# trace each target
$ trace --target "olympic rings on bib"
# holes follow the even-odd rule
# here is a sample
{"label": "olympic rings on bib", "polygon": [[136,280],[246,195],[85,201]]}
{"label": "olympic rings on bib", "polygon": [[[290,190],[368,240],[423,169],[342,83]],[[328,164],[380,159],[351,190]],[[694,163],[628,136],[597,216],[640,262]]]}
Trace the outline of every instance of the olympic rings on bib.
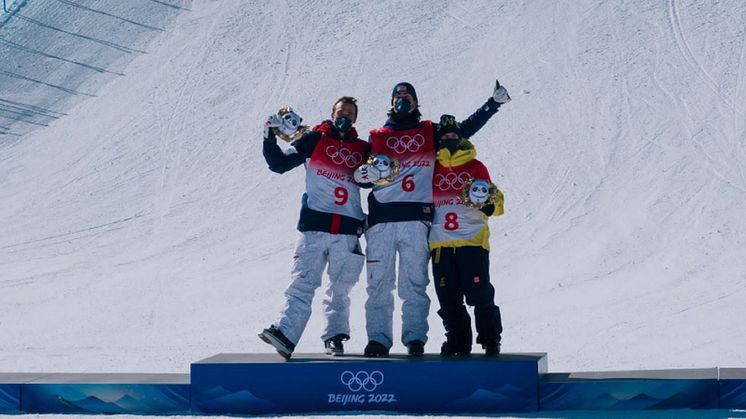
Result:
{"label": "olympic rings on bib", "polygon": [[344,147],[337,148],[337,147],[333,145],[329,145],[326,149],[326,154],[331,160],[335,164],[340,165],[344,165],[350,168],[355,168],[362,164],[363,156],[358,152],[353,152],[348,149]]}
{"label": "olympic rings on bib", "polygon": [[441,174],[435,175],[434,180],[434,186],[442,191],[455,190],[461,191],[469,180],[471,180],[471,175],[466,172],[462,172],[458,174],[452,172],[445,175]]}
{"label": "olympic rings on bib", "polygon": [[406,152],[411,152],[413,153],[419,151],[425,144],[425,138],[420,134],[415,134],[414,136],[404,135],[400,137],[389,137],[386,141],[386,146],[398,154],[403,154]]}

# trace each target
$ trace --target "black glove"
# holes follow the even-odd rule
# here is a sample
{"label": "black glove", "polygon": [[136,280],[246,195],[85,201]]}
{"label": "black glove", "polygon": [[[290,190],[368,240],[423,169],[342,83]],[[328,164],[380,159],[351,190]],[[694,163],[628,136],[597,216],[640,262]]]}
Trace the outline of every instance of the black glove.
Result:
{"label": "black glove", "polygon": [[495,206],[494,204],[490,204],[482,207],[480,210],[482,212],[489,217],[490,216],[495,212]]}

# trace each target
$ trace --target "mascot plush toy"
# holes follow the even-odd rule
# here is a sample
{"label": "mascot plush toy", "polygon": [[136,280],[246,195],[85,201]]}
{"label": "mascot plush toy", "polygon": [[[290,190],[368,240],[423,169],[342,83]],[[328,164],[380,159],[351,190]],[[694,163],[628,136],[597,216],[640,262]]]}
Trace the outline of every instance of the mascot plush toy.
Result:
{"label": "mascot plush toy", "polygon": [[504,212],[504,197],[502,192],[492,183],[484,179],[472,179],[466,182],[462,194],[462,200],[465,205],[472,208],[480,209],[485,206],[490,205],[495,205],[494,215],[502,215]]}
{"label": "mascot plush toy", "polygon": [[287,142],[295,141],[308,131],[309,127],[301,124],[303,120],[301,116],[295,112],[293,110],[290,106],[286,106],[279,109],[276,115],[271,116],[272,122],[271,126],[274,133],[277,137],[282,139]]}
{"label": "mascot plush toy", "polygon": [[372,154],[368,159],[366,163],[362,165],[355,171],[354,176],[355,181],[359,183],[372,183],[375,185],[385,185],[394,181],[398,175],[399,171],[399,166],[398,161],[384,154]]}

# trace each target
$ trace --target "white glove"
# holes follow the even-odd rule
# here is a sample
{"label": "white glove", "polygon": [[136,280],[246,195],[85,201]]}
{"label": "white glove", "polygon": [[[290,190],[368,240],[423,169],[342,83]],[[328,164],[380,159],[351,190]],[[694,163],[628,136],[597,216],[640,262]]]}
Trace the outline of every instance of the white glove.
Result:
{"label": "white glove", "polygon": [[268,116],[264,124],[264,137],[267,138],[269,137],[269,131],[271,128],[278,127],[282,126],[283,121],[282,118],[275,114]]}
{"label": "white glove", "polygon": [[496,80],[496,85],[492,96],[494,101],[500,104],[508,103],[511,99],[507,91],[504,87],[500,85],[499,81]]}
{"label": "white glove", "polygon": [[490,185],[488,181],[482,179],[478,179],[473,181],[469,190],[469,199],[472,203],[480,205],[486,203],[489,198],[490,194]]}
{"label": "white glove", "polygon": [[363,164],[357,168],[354,172],[353,177],[356,183],[371,183],[380,179],[381,178],[379,170],[375,166],[368,164]]}

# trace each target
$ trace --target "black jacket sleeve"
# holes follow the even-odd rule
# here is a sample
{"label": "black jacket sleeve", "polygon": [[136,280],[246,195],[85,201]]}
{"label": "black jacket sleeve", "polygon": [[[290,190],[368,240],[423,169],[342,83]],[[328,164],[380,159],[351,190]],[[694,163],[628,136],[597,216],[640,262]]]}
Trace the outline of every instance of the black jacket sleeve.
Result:
{"label": "black jacket sleeve", "polygon": [[278,173],[284,173],[304,163],[306,159],[310,157],[321,136],[321,132],[309,131],[300,138],[292,143],[290,147],[284,151],[278,146],[274,133],[270,130],[268,136],[264,138],[263,145],[263,155],[271,171]]}
{"label": "black jacket sleeve", "polygon": [[484,126],[494,114],[498,111],[500,104],[496,102],[490,97],[486,102],[465,120],[461,122],[461,136],[465,138],[470,138]]}

